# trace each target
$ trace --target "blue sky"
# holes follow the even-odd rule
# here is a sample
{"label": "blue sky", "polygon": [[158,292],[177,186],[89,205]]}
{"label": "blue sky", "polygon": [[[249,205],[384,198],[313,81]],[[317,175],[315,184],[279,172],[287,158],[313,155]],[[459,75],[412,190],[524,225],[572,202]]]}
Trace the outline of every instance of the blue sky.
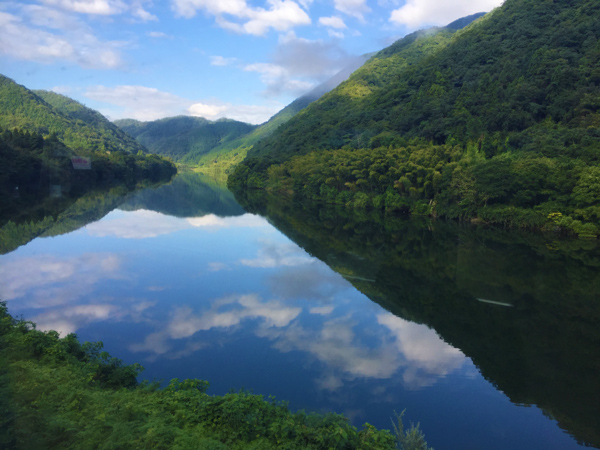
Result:
{"label": "blue sky", "polygon": [[0,73],[31,89],[53,90],[71,97],[101,112],[110,119],[131,118],[150,120],[182,114],[201,116],[213,120],[226,117],[253,123],[262,123],[296,98],[342,69],[351,57],[379,50],[411,31],[433,25],[444,25],[460,17],[499,6],[503,0],[303,0],[25,0],[15,2],[3,0],[0,4]]}

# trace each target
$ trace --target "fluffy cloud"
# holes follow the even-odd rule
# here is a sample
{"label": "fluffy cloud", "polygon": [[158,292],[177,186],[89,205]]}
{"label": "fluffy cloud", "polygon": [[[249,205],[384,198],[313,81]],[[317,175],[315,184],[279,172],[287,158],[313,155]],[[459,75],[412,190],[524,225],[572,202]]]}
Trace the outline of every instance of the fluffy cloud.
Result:
{"label": "fluffy cloud", "polygon": [[67,61],[75,63],[87,68],[115,68],[122,64],[119,49],[124,43],[113,41],[100,41],[85,25],[71,17],[54,10],[33,5],[24,5],[20,16],[0,11],[0,52],[18,59],[47,63],[58,61]]}
{"label": "fluffy cloud", "polygon": [[318,40],[310,40],[297,37],[294,32],[290,32],[280,37],[270,62],[249,64],[245,66],[243,70],[260,73],[261,81],[267,86],[263,94],[268,97],[275,97],[283,94],[302,95],[318,84],[328,79],[347,66],[352,59],[337,43]]}
{"label": "fluffy cloud", "polygon": [[482,11],[488,11],[502,4],[504,0],[457,0],[453,2],[441,2],[438,0],[407,0],[406,4],[391,12],[390,21],[398,25],[403,25],[411,29],[416,29],[428,25],[445,25],[459,18]]}
{"label": "fluffy cloud", "polygon": [[90,87],[83,95],[88,98],[108,105],[97,109],[112,120],[123,118],[131,118],[143,121],[150,121],[178,115],[190,115],[215,120],[224,117],[249,123],[258,124],[263,123],[284,106],[278,102],[272,102],[266,105],[237,105],[218,101],[206,102],[197,102],[149,87],[124,85],[115,87],[97,86]]}
{"label": "fluffy cloud", "polygon": [[424,326],[404,320],[389,313],[377,315],[378,323],[388,328],[395,337],[395,343],[398,350],[408,363],[408,367],[403,376],[405,384],[414,388],[433,384],[438,379],[461,367],[465,361],[465,355],[459,350],[446,343],[437,335],[435,331]]}
{"label": "fluffy cloud", "polygon": [[333,16],[331,17],[323,17],[319,18],[319,23],[322,25],[332,28],[339,29],[343,29],[347,28],[346,24],[344,22],[340,17]]}
{"label": "fluffy cloud", "polygon": [[227,1],[215,0],[173,0],[172,5],[176,13],[184,17],[190,18],[196,15],[197,11],[203,11],[208,14],[215,17],[216,22],[220,27],[240,33],[256,35],[263,35],[270,29],[281,31],[286,31],[296,26],[311,24],[311,19],[298,3],[290,0],[267,0],[265,7],[252,7],[244,0],[231,0]]}

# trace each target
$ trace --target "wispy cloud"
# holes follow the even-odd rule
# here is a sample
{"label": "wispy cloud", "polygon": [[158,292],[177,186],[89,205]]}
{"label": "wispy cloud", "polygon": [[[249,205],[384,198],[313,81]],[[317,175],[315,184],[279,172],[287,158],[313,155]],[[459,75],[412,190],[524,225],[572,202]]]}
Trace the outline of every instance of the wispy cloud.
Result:
{"label": "wispy cloud", "polygon": [[211,56],[211,65],[214,66],[227,66],[232,64],[236,62],[238,58],[228,58],[221,56]]}
{"label": "wispy cloud", "polygon": [[127,278],[121,271],[121,260],[117,255],[108,253],[89,253],[74,257],[60,257],[49,255],[43,255],[14,259],[0,266],[0,278],[3,282],[0,287],[0,298],[11,301],[19,301],[24,307],[35,308],[42,308],[67,304],[79,299],[91,292],[96,284],[107,279],[117,280]]}
{"label": "wispy cloud", "polygon": [[308,255],[296,245],[291,243],[282,244],[266,240],[263,240],[259,249],[257,257],[253,259],[241,259],[240,263],[246,266],[258,268],[266,268],[300,266],[311,263],[314,259]]}
{"label": "wispy cloud", "polygon": [[200,102],[187,99],[151,87],[124,85],[112,87],[99,85],[90,87],[82,94],[88,98],[108,105],[99,107],[99,111],[112,120],[124,118],[131,118],[143,121],[150,121],[178,115],[190,115],[215,120],[221,118],[227,118],[254,124],[264,123],[284,106],[278,102],[271,102],[264,105],[244,105],[215,101],[206,101]]}
{"label": "wispy cloud", "polygon": [[372,11],[367,5],[365,0],[334,0],[334,4],[336,9],[341,12],[349,16],[351,16],[363,21],[365,15]]}

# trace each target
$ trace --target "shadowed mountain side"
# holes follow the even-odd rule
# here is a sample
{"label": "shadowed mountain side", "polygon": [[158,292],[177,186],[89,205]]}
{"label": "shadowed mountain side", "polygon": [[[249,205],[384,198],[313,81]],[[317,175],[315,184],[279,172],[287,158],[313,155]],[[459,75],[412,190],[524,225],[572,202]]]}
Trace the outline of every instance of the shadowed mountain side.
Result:
{"label": "shadowed mountain side", "polygon": [[466,227],[453,223],[408,220],[320,207],[305,209],[299,205],[258,197],[250,201],[242,200],[249,210],[265,215],[271,223],[311,254],[325,262],[367,296],[397,316],[433,327],[447,343],[458,348],[473,360],[485,377],[517,404],[536,405],[579,441],[600,448],[600,385],[596,382],[600,369],[600,304],[597,297],[600,287],[600,254],[596,241],[581,240],[550,242],[544,236],[525,233],[509,233],[498,229]]}
{"label": "shadowed mountain side", "polygon": [[183,218],[198,217],[211,214],[223,217],[244,215],[245,211],[237,202],[231,192],[224,186],[219,184],[205,175],[189,172],[182,172],[170,184],[162,186],[156,189],[146,190],[137,193],[118,207],[123,210],[134,210],[143,209],[155,211],[160,213]]}
{"label": "shadowed mountain side", "polygon": [[251,132],[256,126],[234,120],[222,119],[213,122],[200,117],[178,116],[147,122],[142,122],[131,119],[126,119],[115,121],[116,125],[132,136],[140,143],[148,148],[151,152],[169,157],[176,161],[188,163],[194,163],[202,156],[217,148]]}

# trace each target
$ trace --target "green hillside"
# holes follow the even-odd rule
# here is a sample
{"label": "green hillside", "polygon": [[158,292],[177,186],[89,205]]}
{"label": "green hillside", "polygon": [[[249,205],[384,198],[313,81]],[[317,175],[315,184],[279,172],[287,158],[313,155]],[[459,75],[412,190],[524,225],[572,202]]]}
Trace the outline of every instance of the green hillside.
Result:
{"label": "green hillside", "polygon": [[84,149],[91,151],[123,151],[129,153],[135,153],[146,150],[129,136],[119,130],[100,114],[62,95],[44,91],[31,91],[0,74],[0,128],[11,130],[17,128],[21,130],[33,132],[46,136],[54,133],[65,145],[74,150]]}
{"label": "green hillside", "polygon": [[177,116],[149,122],[141,122],[130,119],[115,121],[115,125],[133,137],[140,143],[148,148],[151,152],[172,158],[173,160],[188,163],[194,163],[201,157],[217,147],[224,145],[251,132],[257,127],[246,123],[225,119],[213,121],[198,117],[182,116]]}
{"label": "green hillside", "polygon": [[452,27],[412,34],[379,53],[345,83],[312,104],[268,138],[255,145],[245,161],[230,178],[230,185],[263,188],[352,207],[369,207],[454,218],[471,218],[514,226],[547,227],[596,236],[600,223],[599,184],[600,130],[600,4],[594,0],[541,2],[530,0],[507,0],[504,5],[458,32]]}

